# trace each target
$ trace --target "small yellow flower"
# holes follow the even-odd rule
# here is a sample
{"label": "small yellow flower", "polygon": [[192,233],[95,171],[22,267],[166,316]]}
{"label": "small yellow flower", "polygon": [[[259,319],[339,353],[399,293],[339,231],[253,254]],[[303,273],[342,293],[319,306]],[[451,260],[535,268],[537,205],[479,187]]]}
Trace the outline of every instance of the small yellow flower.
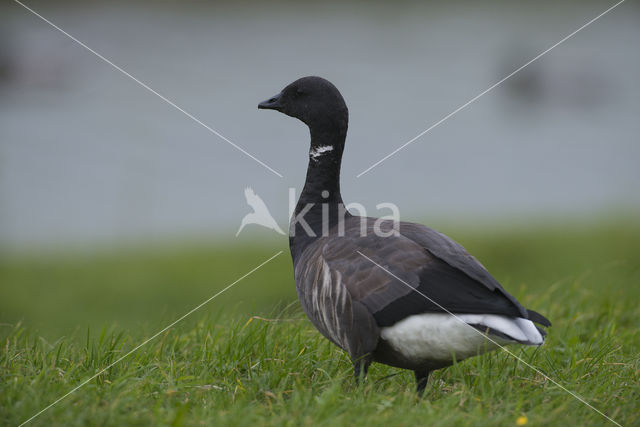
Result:
{"label": "small yellow flower", "polygon": [[528,419],[525,415],[518,417],[516,420],[516,425],[519,426],[523,426],[527,424],[528,423]]}

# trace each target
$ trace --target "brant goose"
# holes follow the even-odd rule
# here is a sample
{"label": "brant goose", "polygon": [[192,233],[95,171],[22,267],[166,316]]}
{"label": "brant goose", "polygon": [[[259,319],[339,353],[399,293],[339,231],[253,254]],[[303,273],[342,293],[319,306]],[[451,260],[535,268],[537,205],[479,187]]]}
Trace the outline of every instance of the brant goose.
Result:
{"label": "brant goose", "polygon": [[275,110],[300,120],[309,127],[311,140],[306,181],[290,223],[290,243],[297,294],[306,314],[314,325],[325,337],[348,353],[353,362],[356,379],[364,378],[372,361],[414,371],[419,395],[423,393],[430,371],[448,366],[452,363],[510,343],[542,345],[546,333],[533,323],[550,327],[550,322],[540,314],[526,309],[495,280],[484,267],[460,245],[444,235],[423,225],[355,216],[346,210],[341,196],[339,176],[348,123],[348,110],[341,94],[331,82],[318,77],[304,77],[290,84],[275,96],[259,104],[257,108]]}

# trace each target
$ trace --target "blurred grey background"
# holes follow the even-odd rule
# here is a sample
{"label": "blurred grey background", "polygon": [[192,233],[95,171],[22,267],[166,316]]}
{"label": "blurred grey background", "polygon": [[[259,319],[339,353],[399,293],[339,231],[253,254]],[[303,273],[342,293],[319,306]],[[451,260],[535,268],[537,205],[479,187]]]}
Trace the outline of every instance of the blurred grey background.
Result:
{"label": "blurred grey background", "polygon": [[242,189],[252,185],[284,228],[288,219],[288,188],[303,186],[309,135],[303,124],[282,115],[257,110],[257,104],[300,76],[319,75],[333,81],[347,99],[351,119],[342,177],[344,200],[362,202],[374,216],[377,202],[395,202],[405,219],[511,222],[525,224],[543,217],[580,218],[611,213],[638,214],[640,205],[640,119],[640,8],[638,2],[625,3],[387,161],[358,179],[355,175],[615,3],[603,1],[525,2],[409,2],[300,3],[296,2],[65,2],[27,1],[38,12],[282,173],[284,178],[277,177],[124,76],[14,2],[7,0],[0,7],[0,242],[4,250],[207,236],[214,239],[232,237],[248,209]]}

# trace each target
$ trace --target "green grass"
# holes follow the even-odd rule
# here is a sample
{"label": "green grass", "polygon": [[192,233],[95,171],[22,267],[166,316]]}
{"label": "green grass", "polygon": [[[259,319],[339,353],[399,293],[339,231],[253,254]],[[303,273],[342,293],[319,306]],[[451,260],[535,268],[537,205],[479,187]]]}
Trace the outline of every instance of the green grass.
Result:
{"label": "green grass", "polygon": [[[120,362],[36,418],[32,425],[414,425],[515,425],[518,418],[526,415],[529,425],[608,425],[606,420],[509,355],[499,351],[468,360],[432,374],[425,399],[416,399],[412,373],[374,364],[364,385],[355,386],[348,357],[318,334],[300,312],[295,300],[288,255],[283,254],[193,315]],[[135,251],[77,256],[4,257],[0,264],[0,345],[0,424],[18,425],[123,355],[175,319],[282,248],[239,246],[224,250],[214,247]],[[540,348],[509,347],[513,352],[624,425],[640,425],[640,335],[640,227],[636,224],[610,225],[557,227],[541,230],[483,232],[444,230],[472,251],[523,304],[548,316],[553,322],[547,343]]]}

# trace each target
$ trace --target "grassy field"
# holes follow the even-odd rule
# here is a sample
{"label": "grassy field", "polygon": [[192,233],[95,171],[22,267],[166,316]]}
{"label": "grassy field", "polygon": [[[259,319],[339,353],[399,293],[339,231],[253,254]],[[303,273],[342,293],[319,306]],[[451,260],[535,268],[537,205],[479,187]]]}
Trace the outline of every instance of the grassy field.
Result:
{"label": "grassy field", "polygon": [[[424,399],[415,398],[413,374],[374,364],[366,382],[358,388],[352,379],[349,358],[319,335],[301,313],[295,297],[289,256],[286,252],[183,321],[176,325],[34,419],[32,425],[413,425],[607,425],[611,423],[509,355],[500,351],[474,358],[433,374]],[[192,246],[87,254],[36,256],[4,256],[0,262],[0,424],[18,425],[122,356],[156,332],[284,247],[275,246]],[[623,425],[640,425],[640,303],[640,227],[639,223],[608,224],[559,226],[519,231],[476,232],[467,230],[442,229],[472,251],[525,306],[538,310],[553,321],[547,343],[539,349],[511,347],[512,351]]]}

